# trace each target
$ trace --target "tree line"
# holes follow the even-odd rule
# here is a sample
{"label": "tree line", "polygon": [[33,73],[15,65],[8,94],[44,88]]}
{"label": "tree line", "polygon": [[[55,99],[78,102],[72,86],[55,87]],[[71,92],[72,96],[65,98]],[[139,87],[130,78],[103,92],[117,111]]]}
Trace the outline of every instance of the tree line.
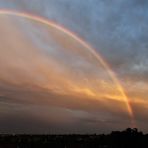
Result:
{"label": "tree line", "polygon": [[148,134],[144,134],[136,129],[127,128],[126,130],[122,131],[113,131],[109,134],[105,135],[106,134],[96,135],[98,134],[88,135],[78,135],[73,134],[69,135],[25,135],[15,135],[1,134],[0,137],[0,148],[49,148],[147,148],[148,146]]}

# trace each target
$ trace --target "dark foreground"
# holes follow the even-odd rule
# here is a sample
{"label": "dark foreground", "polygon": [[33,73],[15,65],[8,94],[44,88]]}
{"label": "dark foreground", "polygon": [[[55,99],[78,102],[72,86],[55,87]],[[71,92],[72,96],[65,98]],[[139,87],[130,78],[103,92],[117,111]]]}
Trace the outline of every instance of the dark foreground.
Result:
{"label": "dark foreground", "polygon": [[148,148],[148,134],[144,135],[141,131],[139,133],[137,129],[131,129],[129,128],[124,131],[120,132],[119,131],[115,131],[110,134],[106,135],[58,135],[4,135],[0,134],[0,148]]}

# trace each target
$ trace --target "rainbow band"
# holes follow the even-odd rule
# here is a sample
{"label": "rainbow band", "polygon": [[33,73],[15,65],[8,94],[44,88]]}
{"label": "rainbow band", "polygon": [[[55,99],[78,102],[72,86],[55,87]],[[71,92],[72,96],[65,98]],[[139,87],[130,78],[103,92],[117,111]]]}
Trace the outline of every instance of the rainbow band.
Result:
{"label": "rainbow band", "polygon": [[88,44],[82,39],[74,33],[68,30],[62,26],[59,25],[54,23],[55,22],[50,21],[45,18],[44,18],[30,14],[25,13],[21,12],[19,12],[12,10],[0,10],[0,15],[11,15],[25,18],[42,23],[47,25],[53,28],[63,32],[64,33],[68,35],[80,43],[90,51],[97,59],[107,71],[110,76],[116,85],[117,87],[124,99],[123,101],[125,102],[128,112],[131,118],[133,124],[134,118],[134,117],[132,109],[128,98],[124,91],[124,90],[118,79],[116,75],[112,70],[105,60],[102,58],[100,54],[97,53],[95,49]]}

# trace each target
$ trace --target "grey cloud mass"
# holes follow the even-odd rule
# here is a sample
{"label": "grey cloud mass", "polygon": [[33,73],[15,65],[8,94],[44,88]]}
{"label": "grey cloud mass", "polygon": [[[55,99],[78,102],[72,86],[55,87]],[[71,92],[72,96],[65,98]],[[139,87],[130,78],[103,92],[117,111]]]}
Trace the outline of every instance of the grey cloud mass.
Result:
{"label": "grey cloud mass", "polygon": [[[67,27],[74,32],[78,33],[97,49],[113,67],[115,71],[123,73],[122,66],[124,66],[125,74],[127,71],[131,74],[136,72],[136,75],[140,75],[141,71],[143,71],[142,66],[147,63],[147,37],[148,39],[147,30],[148,32],[147,22],[148,18],[147,1],[145,0],[140,1],[136,0],[127,1],[129,0],[104,0],[93,0],[81,1],[77,0],[73,1],[65,0],[56,0],[37,1],[16,1],[17,9],[21,8],[30,12],[39,14],[45,16],[49,19],[54,20],[63,25]],[[139,66],[140,70],[135,72],[131,67]]]}

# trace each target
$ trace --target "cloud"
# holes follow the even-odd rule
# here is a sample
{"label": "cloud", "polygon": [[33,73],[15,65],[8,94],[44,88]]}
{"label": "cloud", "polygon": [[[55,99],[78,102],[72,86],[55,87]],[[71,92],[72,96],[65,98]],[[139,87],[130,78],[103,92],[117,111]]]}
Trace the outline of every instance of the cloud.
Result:
{"label": "cloud", "polygon": [[[80,129],[84,127],[83,132],[91,128],[97,129],[97,122],[100,126],[99,129],[103,128],[109,130],[113,128],[120,128],[128,124],[128,118],[123,105],[122,99],[115,86],[110,78],[99,62],[94,59],[81,45],[77,45],[76,42],[61,33],[57,33],[49,28],[37,23],[24,20],[13,17],[0,16],[0,28],[2,36],[0,38],[1,43],[0,52],[0,94],[1,106],[6,105],[3,109],[9,113],[9,109],[11,105],[19,107],[20,111],[23,107],[31,106],[28,108],[33,108],[32,104],[36,106],[40,104],[45,107],[46,103],[51,107],[55,107],[53,114],[57,115],[61,111],[64,119],[66,115],[65,121],[72,120],[73,114],[78,110],[92,114],[85,117],[75,117],[77,122],[69,123],[69,127],[65,130],[70,131],[71,127]],[[1,0],[0,5],[1,8],[9,8],[45,17],[62,25],[79,35],[96,48],[97,52],[102,54],[105,59],[117,74],[130,98],[138,125],[145,130],[147,126],[143,123],[148,121],[144,112],[148,112],[146,106],[147,102],[146,98],[147,92],[147,58],[148,54],[147,49],[148,45],[147,40],[148,36],[147,34],[148,28],[147,23],[148,11],[146,6],[147,0],[130,0],[92,0],[87,0],[83,1],[77,0],[72,1],[66,0],[46,0],[42,1],[36,0],[15,0],[11,1],[5,0]],[[14,118],[16,121],[16,126],[20,124],[19,120],[22,119],[21,115],[16,115],[16,111],[12,117],[8,115],[2,118],[4,125]],[[37,121],[42,116],[38,116],[32,119],[33,125],[37,122],[41,125],[48,128],[47,121]],[[23,120],[30,120],[25,111]],[[3,129],[7,131],[11,129],[16,130],[15,126]],[[119,121],[121,126],[115,127]],[[33,115],[37,109],[32,109]],[[94,113],[100,117],[100,119],[93,115]],[[66,124],[60,127],[64,129]],[[50,119],[52,120],[53,115],[50,115]],[[73,112],[68,111],[64,109],[69,109]],[[49,124],[50,128],[54,125]],[[57,108],[61,108],[56,112]],[[37,129],[31,130],[35,132]],[[139,104],[139,101],[144,102]],[[60,125],[58,124],[55,129]]]}
{"label": "cloud", "polygon": [[[51,20],[57,21],[59,24],[63,24],[64,26],[77,33],[84,38],[94,46],[95,46],[98,51],[102,53],[106,60],[111,64],[115,71],[120,72],[124,65],[124,72],[129,71],[129,67],[135,66],[133,64],[139,65],[139,59],[143,59],[142,60],[144,64],[147,56],[147,37],[146,30],[148,29],[147,24],[147,9],[145,6],[146,0],[141,1],[135,0],[130,1],[126,0],[120,0],[118,1],[114,0],[110,1],[106,1],[100,0],[101,1],[94,0],[93,2],[89,0],[82,2],[78,0],[74,1],[64,0],[59,0],[53,1],[53,0],[41,2],[32,0],[33,1],[20,1],[22,2],[16,0],[13,5],[17,4],[15,9],[20,9],[23,11],[31,12],[38,15],[44,16]],[[6,8],[10,3],[5,2]],[[33,4],[36,3],[36,5]]]}

